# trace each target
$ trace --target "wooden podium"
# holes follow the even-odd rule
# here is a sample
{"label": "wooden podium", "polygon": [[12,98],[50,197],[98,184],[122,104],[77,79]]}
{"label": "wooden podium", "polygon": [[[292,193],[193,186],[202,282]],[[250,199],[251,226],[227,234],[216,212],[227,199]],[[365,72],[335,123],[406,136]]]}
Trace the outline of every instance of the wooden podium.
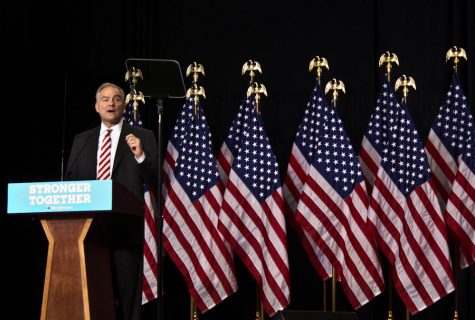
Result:
{"label": "wooden podium", "polygon": [[[48,250],[41,313],[41,319],[54,320],[111,320],[115,319],[110,250],[109,245],[121,231],[143,223],[144,199],[138,199],[124,187],[111,181],[95,181],[82,181],[35,183],[34,185],[41,185],[42,198],[31,198],[34,187],[26,186],[29,193],[31,208],[25,209],[23,213],[34,214],[39,218],[48,241]],[[76,187],[71,188],[73,196],[65,195],[70,192],[64,187],[65,193],[61,195],[61,186],[75,185],[82,185],[80,193]],[[89,201],[86,206],[63,204],[68,201]],[[99,191],[94,189],[96,185],[102,186]],[[9,214],[10,210],[10,184],[9,186]],[[93,202],[102,202],[97,207]],[[81,194],[81,199],[73,197]],[[44,192],[47,185],[49,193]],[[22,201],[20,197],[14,201]],[[41,210],[35,212],[38,206]],[[92,186],[87,189],[84,185]]]}

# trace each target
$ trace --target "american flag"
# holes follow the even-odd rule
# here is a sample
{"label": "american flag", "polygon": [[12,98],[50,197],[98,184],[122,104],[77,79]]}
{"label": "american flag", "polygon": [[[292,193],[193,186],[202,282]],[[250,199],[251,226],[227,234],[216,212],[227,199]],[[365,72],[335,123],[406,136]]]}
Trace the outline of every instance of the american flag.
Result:
{"label": "american flag", "polygon": [[405,105],[397,103],[394,92],[385,82],[376,112],[372,117],[366,137],[373,143],[381,162],[376,175],[370,202],[368,217],[373,227],[378,244],[391,264],[394,286],[409,311],[413,314],[424,309],[454,290],[451,265],[445,224],[436,195],[427,158],[416,129]]}
{"label": "american flag", "polygon": [[238,152],[240,145],[243,140],[243,134],[248,126],[248,119],[254,111],[255,107],[250,104],[248,99],[244,99],[239,106],[238,112],[236,117],[233,121],[227,138],[223,143],[220,149],[217,160],[218,160],[218,167],[223,184],[226,186],[234,159],[234,155]]}
{"label": "american flag", "polygon": [[188,100],[184,105],[179,116],[176,121],[175,126],[173,127],[169,141],[167,145],[167,150],[165,156],[165,160],[163,164],[164,177],[164,182],[162,188],[163,199],[167,197],[167,191],[174,176],[174,172],[176,164],[179,154],[179,147],[181,143],[187,132],[187,127],[188,123],[192,121],[194,110],[194,105],[193,107]]}
{"label": "american flag", "polygon": [[363,137],[362,145],[359,151],[359,159],[368,190],[370,196],[375,180],[381,160],[381,155],[388,142],[389,131],[388,122],[388,110],[392,110],[398,103],[396,99],[394,91],[391,88],[389,83],[386,80],[381,87],[377,101],[375,110],[372,114],[368,130]]}
{"label": "american flag", "polygon": [[[226,159],[233,159],[228,165],[230,169],[222,206],[220,217],[219,229],[233,249],[243,262],[258,284],[260,299],[266,313],[270,316],[287,307],[290,295],[289,282],[289,268],[287,252],[287,244],[285,220],[283,213],[283,204],[282,191],[277,162],[264,129],[262,116],[256,112],[255,96],[253,95],[243,102],[238,119],[226,139],[225,143],[232,157],[222,156]],[[238,126],[239,132],[235,131]]]}
{"label": "american flag", "polygon": [[313,239],[335,269],[336,274],[349,301],[355,309],[367,303],[382,291],[384,284],[380,262],[376,252],[374,239],[369,234],[367,219],[368,201],[365,183],[362,177],[358,158],[351,145],[342,123],[336,112],[334,107],[330,106],[322,94],[321,89],[318,85],[315,89],[315,105],[311,113],[305,118],[314,124],[314,131],[299,132],[296,139],[298,144],[308,145],[306,161],[310,164],[308,168],[308,174],[304,179],[300,197],[295,214],[295,218]]}
{"label": "american flag", "polygon": [[182,274],[187,284],[191,297],[201,312],[205,312],[221,302],[237,290],[237,285],[233,260],[230,248],[226,245],[217,229],[219,211],[221,206],[223,189],[219,176],[216,160],[212,154],[211,135],[205,116],[199,103],[195,112],[194,98],[189,98],[183,107],[183,111],[177,121],[167,148],[166,167],[168,180],[167,193],[165,198],[163,215],[164,219],[163,240],[164,248]]}
{"label": "american flag", "polygon": [[283,193],[285,201],[285,211],[287,219],[296,232],[305,250],[310,261],[317,272],[323,280],[329,279],[332,275],[332,266],[329,259],[312,238],[295,219],[295,213],[309,169],[317,147],[318,134],[320,130],[319,115],[319,109],[322,106],[324,99],[320,85],[317,85],[314,89],[305,110],[304,116],[297,132],[295,140],[293,144],[286,175],[283,186]]}
{"label": "american flag", "polygon": [[[157,209],[155,196],[153,190],[152,192],[146,184],[144,190],[145,211],[144,216],[144,233],[143,256],[143,273],[142,296],[142,304],[144,304],[156,298],[157,298],[157,278],[158,274],[157,263],[157,239],[158,235],[155,222],[155,213]],[[134,113],[133,100],[127,106],[124,112],[124,118],[127,123],[133,126],[143,127],[142,121],[138,112]]]}
{"label": "american flag", "polygon": [[460,246],[460,267],[463,268],[475,262],[475,136],[475,128],[472,115],[457,74],[454,73],[451,84],[446,97],[432,126],[425,146],[436,185],[441,205],[446,210],[445,215],[446,223]]}

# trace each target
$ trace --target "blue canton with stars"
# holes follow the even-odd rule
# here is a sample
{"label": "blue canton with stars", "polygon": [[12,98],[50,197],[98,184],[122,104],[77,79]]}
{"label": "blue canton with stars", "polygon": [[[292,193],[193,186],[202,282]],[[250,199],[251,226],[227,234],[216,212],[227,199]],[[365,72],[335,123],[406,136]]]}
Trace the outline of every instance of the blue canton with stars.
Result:
{"label": "blue canton with stars", "polygon": [[184,107],[185,119],[187,118],[186,110],[193,110],[189,119],[188,124],[183,126],[184,130],[180,135],[181,142],[178,147],[179,151],[179,156],[176,163],[175,176],[187,194],[191,201],[194,201],[202,196],[206,191],[214,186],[219,180],[219,176],[216,159],[214,157],[212,152],[211,135],[205,116],[200,103],[198,104],[197,115],[194,115],[194,103],[191,98]]}
{"label": "blue canton with stars", "polygon": [[242,130],[241,135],[242,139],[240,142],[235,139],[236,135],[233,135],[231,143],[239,146],[233,164],[233,169],[244,182],[256,198],[261,202],[267,199],[274,191],[280,187],[280,181],[278,165],[267,136],[264,129],[262,116],[255,111],[255,98],[253,94],[246,102],[245,109],[250,108],[251,112],[243,114]]}
{"label": "blue canton with stars", "polygon": [[433,130],[456,161],[460,155],[463,155],[464,161],[469,163],[469,158],[473,159],[475,134],[475,127],[468,103],[461,86],[458,76],[454,73],[450,87],[445,100],[439,111],[437,117],[432,126]]}
{"label": "blue canton with stars", "polygon": [[325,98],[324,98],[321,86],[317,85],[314,89],[305,110],[303,119],[296,134],[295,142],[298,147],[305,158],[310,163],[314,157],[317,146],[317,141],[321,124],[325,121],[322,117],[321,111],[323,107]]}
{"label": "blue canton with stars", "polygon": [[378,97],[375,110],[371,116],[366,137],[377,151],[381,155],[384,148],[387,146],[389,134],[389,128],[391,125],[393,115],[400,106],[396,98],[396,94],[395,93],[387,81],[386,80],[383,84]]}
{"label": "blue canton with stars", "polygon": [[185,103],[179,116],[176,121],[173,129],[171,134],[170,141],[177,149],[184,137],[189,126],[190,121],[193,119],[194,106],[194,102],[193,98],[189,98]]}
{"label": "blue canton with stars", "polygon": [[243,138],[243,132],[247,129],[248,125],[248,120],[251,114],[255,109],[255,99],[245,98],[240,104],[236,118],[234,119],[225,142],[229,149],[235,158],[241,142]]}
{"label": "blue canton with stars", "polygon": [[363,179],[358,158],[351,144],[344,128],[341,120],[335,111],[335,107],[331,106],[323,96],[316,97],[322,101],[317,106],[317,113],[320,118],[317,130],[315,143],[317,144],[316,152],[312,164],[325,178],[339,194],[343,198],[349,195],[353,190],[357,184],[361,183]]}
{"label": "blue canton with stars", "polygon": [[386,117],[388,133],[386,140],[386,146],[381,154],[381,161],[382,165],[402,194],[407,196],[418,186],[429,180],[431,173],[426,154],[412,119],[404,104],[393,106],[394,107],[387,110]]}

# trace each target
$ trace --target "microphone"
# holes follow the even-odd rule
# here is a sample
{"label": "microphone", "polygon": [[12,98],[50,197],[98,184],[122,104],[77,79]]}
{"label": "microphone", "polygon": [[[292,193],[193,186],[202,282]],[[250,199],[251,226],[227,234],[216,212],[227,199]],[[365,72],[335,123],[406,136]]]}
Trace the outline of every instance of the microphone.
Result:
{"label": "microphone", "polygon": [[66,115],[67,93],[67,70],[65,70],[64,77],[64,83],[63,104],[63,114],[62,119],[61,140],[61,149],[60,170],[60,181],[64,181],[64,172],[65,150],[65,135],[66,119]]}
{"label": "microphone", "polygon": [[[82,146],[81,146],[78,148],[77,149],[78,151],[74,154],[70,153],[70,158],[68,162],[68,165],[66,169],[67,170],[66,172],[67,176],[71,175],[70,169],[74,167],[74,166],[77,162],[80,155],[83,151],[88,142],[91,137],[92,136],[88,136],[87,139],[84,140]],[[73,142],[73,145],[72,150],[76,149],[77,148],[74,148],[76,142]],[[77,179],[77,177],[73,177],[73,179]],[[63,180],[63,175],[61,180],[62,182]],[[76,137],[75,140],[73,141],[76,141]]]}

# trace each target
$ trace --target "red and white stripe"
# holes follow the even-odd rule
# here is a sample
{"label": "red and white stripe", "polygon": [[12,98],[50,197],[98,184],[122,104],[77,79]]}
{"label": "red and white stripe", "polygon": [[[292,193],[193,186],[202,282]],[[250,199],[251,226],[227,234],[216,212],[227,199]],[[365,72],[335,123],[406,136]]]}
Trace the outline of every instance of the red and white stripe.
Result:
{"label": "red and white stripe", "polygon": [[431,128],[425,148],[433,175],[436,188],[441,206],[444,211],[445,207],[445,218],[447,225],[460,244],[460,252],[459,267],[463,268],[467,267],[475,262],[475,214],[473,185],[475,185],[475,178],[473,173],[461,158],[458,160],[453,158],[437,135]]}
{"label": "red and white stripe", "polygon": [[445,219],[448,226],[456,236],[460,244],[461,254],[460,267],[463,268],[475,263],[475,174],[464,161],[460,159],[457,173],[453,182],[452,188],[447,202]]}
{"label": "red and white stripe", "polygon": [[169,142],[164,164],[166,195],[163,214],[164,219],[163,234],[163,242],[164,248],[184,277],[193,300],[201,312],[205,312],[221,302],[237,290],[237,283],[230,249],[223,240],[217,229],[219,212],[222,200],[222,187],[220,183],[211,188],[199,199],[191,202],[186,193],[175,178],[173,172],[178,153],[173,144]]}
{"label": "red and white stripe", "polygon": [[376,149],[372,145],[365,135],[363,138],[361,147],[359,153],[359,159],[363,176],[365,180],[367,189],[370,196],[372,191],[372,190],[381,160],[380,156]]}
{"label": "red and white stripe", "polygon": [[157,232],[155,220],[155,214],[157,209],[156,200],[152,191],[148,190],[144,194],[145,205],[144,224],[143,267],[143,279],[142,300],[142,304],[144,304],[156,298],[157,298],[157,285],[158,281],[157,256]]}
{"label": "red and white stripe", "polygon": [[424,309],[454,290],[448,243],[444,220],[438,204],[433,182],[429,181],[417,186],[407,198],[402,194],[386,172],[381,166],[373,189],[368,218],[374,230],[376,238],[381,249],[385,254],[391,264],[394,282],[394,286],[408,309],[413,314]]}
{"label": "red and white stripe", "polygon": [[231,170],[224,197],[219,219],[219,229],[250,272],[259,286],[260,298],[266,313],[271,317],[288,305],[290,296],[289,284],[290,280],[287,252],[285,219],[283,213],[283,206],[282,191],[280,187],[273,192],[268,198],[261,203],[256,199],[246,185],[239,177],[234,170]]}
{"label": "red and white stripe", "polygon": [[205,312],[216,305],[237,290],[232,258],[221,237],[217,230],[218,214],[221,202],[221,191],[217,185],[206,192],[204,196],[192,203],[178,181],[174,179],[171,182],[164,208],[164,247],[184,277],[192,297],[201,312]]}
{"label": "red and white stripe", "polygon": [[228,181],[228,177],[231,170],[232,162],[233,164],[234,157],[231,151],[228,147],[226,143],[227,142],[224,142],[221,147],[220,151],[217,158],[218,169],[220,176],[220,178],[224,186],[226,186]]}
{"label": "red and white stripe", "polygon": [[170,182],[174,177],[174,172],[176,164],[176,161],[179,155],[179,153],[172,143],[168,143],[164,161],[163,165],[164,179],[164,184],[162,187],[162,193],[164,197],[165,198],[167,194],[167,191],[170,186]]}
{"label": "red and white stripe", "polygon": [[294,143],[290,157],[286,175],[283,186],[283,194],[285,202],[285,212],[288,220],[296,232],[303,246],[312,265],[323,280],[331,279],[332,273],[332,266],[330,261],[324,252],[320,248],[308,233],[295,219],[295,213],[298,201],[301,196],[304,182],[307,178],[307,174],[310,166],[295,143]]}
{"label": "red and white stripe", "polygon": [[295,215],[296,219],[316,242],[324,254],[328,257],[341,281],[342,287],[349,301],[355,309],[367,303],[382,291],[384,284],[380,262],[376,253],[374,240],[368,236],[367,219],[367,208],[368,202],[364,181],[357,185],[353,191],[346,198],[342,198],[315,168],[311,166],[302,191]]}
{"label": "red and white stripe", "polygon": [[449,151],[446,148],[435,132],[431,128],[425,147],[425,149],[433,176],[434,181],[442,210],[444,209],[450,192],[452,187],[452,183],[455,177],[457,170],[457,160],[453,158]]}

